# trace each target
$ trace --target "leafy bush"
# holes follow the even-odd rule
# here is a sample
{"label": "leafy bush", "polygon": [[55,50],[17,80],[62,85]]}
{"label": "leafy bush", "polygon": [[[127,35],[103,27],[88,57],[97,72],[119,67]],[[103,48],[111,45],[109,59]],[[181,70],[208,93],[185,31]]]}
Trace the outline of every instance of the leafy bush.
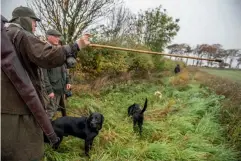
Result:
{"label": "leafy bush", "polygon": [[181,61],[174,61],[168,58],[163,57],[158,55],[154,55],[152,56],[155,67],[156,70],[159,71],[171,71],[173,72],[175,67],[176,67],[177,64],[179,64],[181,68],[181,69],[185,67],[186,66],[185,63],[184,63]]}
{"label": "leafy bush", "polygon": [[[168,70],[172,70],[176,67],[176,62],[158,55],[153,55],[143,54],[132,52],[119,51],[103,49],[92,49],[88,48],[88,49],[82,51],[78,56],[80,64],[78,64],[77,69],[78,70],[82,72],[86,72],[91,73],[95,75],[105,74],[109,73],[113,74],[117,74],[123,72],[130,71],[134,71],[138,73],[149,72],[155,70],[159,71]],[[137,49],[148,49],[143,46],[138,45],[140,46],[136,46]],[[183,65],[183,63],[181,63],[181,68]]]}
{"label": "leafy bush", "polygon": [[129,57],[129,70],[142,71],[149,71],[153,69],[154,68],[154,64],[152,60],[152,57],[150,55],[142,54],[131,54]]}

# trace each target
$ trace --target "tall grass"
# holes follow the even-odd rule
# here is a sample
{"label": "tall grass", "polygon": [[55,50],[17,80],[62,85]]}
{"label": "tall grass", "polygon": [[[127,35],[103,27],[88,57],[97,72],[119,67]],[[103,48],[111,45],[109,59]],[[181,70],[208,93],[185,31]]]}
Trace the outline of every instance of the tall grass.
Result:
{"label": "tall grass", "polygon": [[[186,88],[177,88],[169,84],[162,85],[151,83],[131,83],[129,84],[121,84],[114,86],[110,86],[102,89],[98,95],[94,95],[89,93],[84,93],[73,96],[69,101],[69,111],[73,112],[80,115],[87,115],[92,111],[98,111],[104,114],[105,119],[103,128],[94,141],[89,160],[97,161],[146,161],[157,160],[170,161],[174,160],[189,161],[233,161],[237,160],[238,154],[227,144],[223,135],[223,129],[220,125],[217,120],[221,108],[220,101],[224,98],[201,88],[197,85],[186,85]],[[73,137],[66,137],[58,150],[54,151],[46,144],[46,155],[45,160],[52,161],[71,161],[88,160],[84,155],[84,141]],[[127,117],[127,107],[134,103],[137,103],[143,106],[146,96],[148,99],[148,106],[145,115],[145,119],[143,127],[143,135],[141,138],[137,133],[133,132],[133,127],[131,119]],[[161,98],[154,95],[155,91],[159,91],[163,94]],[[69,112],[68,115],[74,115]]]}
{"label": "tall grass", "polygon": [[[191,68],[190,72],[192,69],[193,78],[200,83],[202,87],[206,88],[207,87],[211,90],[215,92],[219,95],[223,95],[225,98],[223,101],[219,117],[221,123],[225,126],[225,130],[226,136],[233,146],[240,151],[241,151],[241,118],[240,120],[241,112],[241,84],[236,82],[230,81],[231,77],[228,79],[221,78],[214,75],[211,75],[205,72],[201,72],[197,70]],[[220,70],[221,74],[222,70]]]}

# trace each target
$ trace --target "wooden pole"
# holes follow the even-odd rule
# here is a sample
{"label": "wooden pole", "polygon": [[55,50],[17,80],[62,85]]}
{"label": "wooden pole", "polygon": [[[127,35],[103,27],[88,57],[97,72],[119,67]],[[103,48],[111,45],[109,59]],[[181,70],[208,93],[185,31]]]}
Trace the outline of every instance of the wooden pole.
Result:
{"label": "wooden pole", "polygon": [[168,54],[157,52],[142,50],[131,49],[127,48],[117,47],[105,45],[95,44],[91,44],[88,46],[96,48],[103,48],[108,49],[119,50],[126,51],[135,52],[149,54],[162,55],[176,57],[187,58],[201,60],[214,61],[218,62],[222,62],[222,60],[218,59],[213,59],[203,58],[188,56],[179,55],[175,54]]}

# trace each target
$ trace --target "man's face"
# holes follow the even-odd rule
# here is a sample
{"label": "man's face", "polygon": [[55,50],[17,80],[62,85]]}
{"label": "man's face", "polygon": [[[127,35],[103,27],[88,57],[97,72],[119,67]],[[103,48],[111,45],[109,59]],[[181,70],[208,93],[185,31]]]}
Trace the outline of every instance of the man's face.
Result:
{"label": "man's face", "polygon": [[53,44],[54,45],[59,45],[59,43],[60,37],[58,36],[49,35],[47,38],[49,43]]}
{"label": "man's face", "polygon": [[32,19],[32,32],[34,33],[36,30],[37,25],[36,20]]}

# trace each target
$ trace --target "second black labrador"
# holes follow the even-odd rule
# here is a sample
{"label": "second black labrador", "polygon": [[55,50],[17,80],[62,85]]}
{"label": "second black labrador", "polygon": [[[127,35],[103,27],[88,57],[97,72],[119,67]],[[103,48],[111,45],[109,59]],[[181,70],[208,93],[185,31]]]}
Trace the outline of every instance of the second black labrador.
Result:
{"label": "second black labrador", "polygon": [[[60,139],[60,143],[62,141],[63,137],[63,136],[67,136],[69,135],[77,137],[85,140],[85,153],[88,157],[89,155],[88,153],[90,149],[91,149],[94,138],[97,136],[102,127],[104,120],[104,116],[101,114],[97,112],[94,113],[93,113],[88,117],[73,117],[67,116],[59,118],[53,121],[52,122],[52,123],[54,130]],[[45,138],[45,142],[49,142],[46,137]],[[56,149],[58,148],[57,146]]]}
{"label": "second black labrador", "polygon": [[132,116],[133,122],[133,129],[135,129],[136,124],[138,124],[140,136],[142,133],[142,128],[144,117],[144,112],[146,111],[147,105],[147,98],[146,98],[144,106],[142,110],[141,111],[140,105],[134,103],[133,105],[129,106],[128,111],[128,116]]}

